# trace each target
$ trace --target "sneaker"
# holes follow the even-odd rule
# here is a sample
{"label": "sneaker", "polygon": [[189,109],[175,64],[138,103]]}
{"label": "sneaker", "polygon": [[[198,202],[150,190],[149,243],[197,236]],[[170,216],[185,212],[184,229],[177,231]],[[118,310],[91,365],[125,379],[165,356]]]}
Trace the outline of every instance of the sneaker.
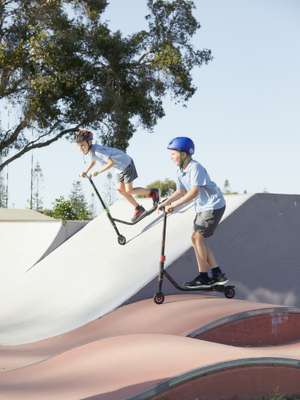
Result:
{"label": "sneaker", "polygon": [[152,198],[153,202],[153,206],[156,206],[159,202],[160,198],[159,189],[151,189],[150,196]]}
{"label": "sneaker", "polygon": [[222,273],[217,274],[212,277],[213,285],[224,285],[229,281],[226,276],[225,273],[221,272]]}
{"label": "sneaker", "polygon": [[213,281],[209,278],[200,278],[200,275],[198,275],[194,280],[187,282],[184,283],[184,286],[188,288],[193,288],[208,289],[212,287],[213,283]]}
{"label": "sneaker", "polygon": [[133,217],[131,218],[131,222],[134,222],[143,215],[146,210],[142,206],[138,205],[135,209]]}

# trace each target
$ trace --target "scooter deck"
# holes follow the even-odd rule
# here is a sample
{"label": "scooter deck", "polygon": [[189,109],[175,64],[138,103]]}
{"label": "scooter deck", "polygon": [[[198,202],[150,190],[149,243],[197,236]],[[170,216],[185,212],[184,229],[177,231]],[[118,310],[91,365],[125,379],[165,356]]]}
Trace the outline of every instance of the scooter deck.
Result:
{"label": "scooter deck", "polygon": [[236,286],[229,284],[216,284],[216,285],[209,287],[204,288],[202,287],[197,287],[193,288],[191,287],[181,286],[181,289],[185,291],[187,290],[196,291],[224,291],[226,287],[230,287],[234,288]]}
{"label": "scooter deck", "polygon": [[152,209],[147,210],[138,218],[134,221],[133,222],[129,221],[126,221],[122,220],[112,217],[114,221],[120,223],[128,225],[134,225],[142,220],[146,217],[153,213],[156,209],[157,209],[158,205],[156,205],[151,208]]}

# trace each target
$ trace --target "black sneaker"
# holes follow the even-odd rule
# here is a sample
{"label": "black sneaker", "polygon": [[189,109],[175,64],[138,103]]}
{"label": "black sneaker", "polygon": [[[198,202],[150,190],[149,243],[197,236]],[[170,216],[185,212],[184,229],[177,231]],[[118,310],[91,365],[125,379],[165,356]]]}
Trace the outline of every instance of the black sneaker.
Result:
{"label": "black sneaker", "polygon": [[133,217],[131,218],[131,222],[134,222],[142,216],[145,212],[146,211],[143,206],[138,205],[135,209],[135,211]]}
{"label": "black sneaker", "polygon": [[200,278],[200,275],[198,275],[194,280],[187,282],[184,283],[184,286],[188,288],[193,288],[208,289],[212,287],[213,283],[213,281],[209,278]]}
{"label": "black sneaker", "polygon": [[229,281],[225,274],[226,273],[220,272],[222,273],[217,274],[212,277],[213,284],[214,286],[217,285],[224,285]]}
{"label": "black sneaker", "polygon": [[150,196],[151,197],[153,202],[153,206],[155,206],[159,203],[160,197],[159,189],[151,189]]}

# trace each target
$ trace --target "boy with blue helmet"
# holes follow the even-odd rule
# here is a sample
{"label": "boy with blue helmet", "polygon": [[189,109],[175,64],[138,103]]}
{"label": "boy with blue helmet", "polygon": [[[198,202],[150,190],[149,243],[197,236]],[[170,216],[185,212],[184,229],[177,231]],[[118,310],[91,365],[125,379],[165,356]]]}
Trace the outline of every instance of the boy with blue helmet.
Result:
{"label": "boy with blue helmet", "polygon": [[[192,201],[194,202],[196,214],[194,221],[194,231],[192,235],[192,244],[194,249],[199,271],[199,274],[191,281],[185,283],[185,286],[191,288],[209,288],[215,285],[225,285],[228,281],[224,273],[218,265],[212,251],[205,242],[205,238],[212,236],[225,211],[225,200],[221,191],[217,185],[211,180],[205,168],[198,162],[192,159],[195,149],[193,141],[187,137],[176,137],[169,143],[168,148],[171,152],[171,158],[177,166],[177,189],[167,200],[160,204],[159,209],[164,207],[166,212],[170,213],[176,208]],[[210,269],[213,276],[207,275]]]}
{"label": "boy with blue helmet", "polygon": [[145,213],[145,209],[136,201],[133,195],[139,195],[145,197],[151,197],[153,202],[153,206],[157,205],[159,201],[159,190],[157,189],[133,188],[133,181],[138,177],[134,162],[131,157],[121,150],[119,149],[106,146],[95,143],[93,145],[93,133],[86,129],[78,129],[75,134],[75,140],[83,154],[91,154],[91,161],[85,170],[79,175],[82,177],[86,177],[88,173],[95,165],[97,161],[102,165],[101,169],[91,175],[96,176],[103,172],[107,171],[108,169],[113,168],[118,172],[119,183],[118,190],[134,207],[134,214],[131,220],[134,222]]}

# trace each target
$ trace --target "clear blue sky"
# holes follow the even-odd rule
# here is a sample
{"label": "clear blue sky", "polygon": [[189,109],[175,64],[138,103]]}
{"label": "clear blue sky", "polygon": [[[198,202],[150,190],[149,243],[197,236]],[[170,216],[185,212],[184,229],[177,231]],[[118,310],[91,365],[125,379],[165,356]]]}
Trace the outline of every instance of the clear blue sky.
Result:
{"label": "clear blue sky", "polygon": [[[299,133],[300,111],[300,1],[293,0],[195,0],[195,14],[202,26],[193,42],[199,48],[211,48],[214,58],[213,62],[193,72],[194,82],[199,89],[185,108],[165,100],[166,115],[150,133],[139,130],[131,140],[128,152],[134,159],[139,173],[138,186],[145,185],[155,179],[175,178],[175,170],[165,146],[173,136],[186,135],[192,137],[196,145],[195,158],[205,166],[213,179],[222,187],[225,179],[229,179],[232,189],[241,192],[246,189],[251,193],[260,192],[264,190],[275,193],[300,193],[299,164],[300,137]],[[69,194],[74,181],[83,168],[83,159],[75,145],[62,141],[35,154],[41,165],[44,175],[44,182],[42,194],[45,206],[49,206],[57,196]],[[125,35],[145,27],[146,0],[111,0],[105,15],[111,29],[121,30]],[[30,191],[30,156],[25,156],[9,167],[9,206],[25,207]],[[90,191],[87,181],[83,185],[89,200]],[[104,184],[104,178],[97,178],[99,185]]]}

